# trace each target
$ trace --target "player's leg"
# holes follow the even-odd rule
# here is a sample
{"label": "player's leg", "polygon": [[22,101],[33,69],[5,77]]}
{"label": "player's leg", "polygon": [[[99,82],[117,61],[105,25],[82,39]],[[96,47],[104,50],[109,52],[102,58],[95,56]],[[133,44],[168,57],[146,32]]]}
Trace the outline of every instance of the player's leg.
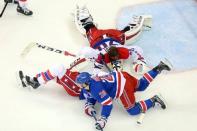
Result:
{"label": "player's leg", "polygon": [[146,100],[142,100],[133,104],[133,108],[132,106],[129,110],[128,108],[127,111],[130,115],[137,115],[143,112],[145,112],[153,107],[155,107],[156,103],[163,109],[166,109],[166,105],[162,99],[162,98],[157,95],[154,96]]}
{"label": "player's leg", "polygon": [[130,115],[136,115],[142,112],[142,111],[144,112],[150,108],[154,105],[152,100],[150,99],[141,101],[137,103],[136,103],[134,94],[135,92],[135,88],[137,84],[137,79],[133,77],[128,74],[123,73],[124,76],[126,80],[125,87],[121,96],[120,99],[124,107]]}
{"label": "player's leg", "polygon": [[89,30],[91,28],[96,27],[93,21],[93,19],[87,8],[87,7],[84,6],[82,7],[77,6],[75,10],[74,17],[75,24],[77,28],[80,32],[82,34],[85,36],[86,36],[86,34]]}
{"label": "player's leg", "polygon": [[22,82],[22,84],[24,87],[29,86],[33,87],[35,89],[39,87],[41,85],[45,84],[49,81],[55,79],[57,77],[61,79],[64,75],[66,72],[66,70],[64,66],[62,65],[58,66],[55,66],[43,72],[39,73],[35,76],[33,77],[26,75],[24,75],[22,71],[19,71],[19,76]]}
{"label": "player's leg", "polygon": [[95,43],[103,39],[101,32],[101,30],[97,29],[96,24],[94,22],[92,17],[87,8],[88,7],[81,7],[77,6],[75,12],[74,18],[75,24],[77,28],[83,36],[87,38],[90,44],[90,47],[95,48],[93,47]]}
{"label": "player's leg", "polygon": [[136,91],[144,91],[154,79],[154,78],[164,70],[169,71],[172,69],[172,64],[166,59],[165,59],[162,61],[156,66],[151,70],[144,74],[142,78],[140,80],[139,78],[138,84],[138,88],[137,86]]}
{"label": "player's leg", "polygon": [[126,80],[125,87],[121,96],[120,99],[124,107],[130,115],[136,115],[142,112],[145,112],[152,107],[154,107],[156,102],[157,103],[161,106],[162,110],[163,109],[167,108],[163,100],[157,95],[154,96],[149,99],[140,101],[136,103],[134,94],[136,90],[136,86],[139,84],[137,82],[138,80],[127,73],[123,72],[123,74]]}

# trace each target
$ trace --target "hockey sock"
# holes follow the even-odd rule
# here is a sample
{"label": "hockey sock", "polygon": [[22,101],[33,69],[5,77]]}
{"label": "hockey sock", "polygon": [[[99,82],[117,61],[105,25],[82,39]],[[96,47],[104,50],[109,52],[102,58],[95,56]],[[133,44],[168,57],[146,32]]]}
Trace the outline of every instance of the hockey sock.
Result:
{"label": "hockey sock", "polygon": [[141,112],[145,112],[152,107],[153,107],[153,103],[150,99],[146,99],[148,100],[141,101],[135,104],[135,106],[127,110],[127,112],[131,115],[137,115],[141,113]]}
{"label": "hockey sock", "polygon": [[138,102],[139,106],[140,104],[141,112],[145,112],[152,107],[153,107],[153,101],[152,103],[151,99],[146,99],[148,100],[140,101]]}
{"label": "hockey sock", "polygon": [[153,70],[148,71],[150,72],[145,73],[141,79],[139,79],[139,86],[137,87],[137,91],[144,91],[154,79],[159,73],[160,72]]}
{"label": "hockey sock", "polygon": [[49,81],[55,78],[55,76],[51,74],[51,73],[48,69],[46,72],[42,72],[36,75],[37,79],[40,84],[44,84]]}

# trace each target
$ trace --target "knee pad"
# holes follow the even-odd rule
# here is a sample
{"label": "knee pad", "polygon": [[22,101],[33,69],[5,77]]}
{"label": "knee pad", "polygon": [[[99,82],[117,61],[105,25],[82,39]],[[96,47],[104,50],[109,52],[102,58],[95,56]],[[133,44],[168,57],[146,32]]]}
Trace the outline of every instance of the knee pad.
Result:
{"label": "knee pad", "polygon": [[143,30],[150,30],[152,26],[152,16],[150,15],[141,15],[139,16],[133,16],[133,21],[126,26],[125,28],[128,28],[126,32],[125,30],[125,36],[127,41],[128,41],[127,43],[133,42],[132,43],[137,40],[137,39]]}
{"label": "knee pad", "polygon": [[82,7],[77,6],[75,10],[74,17],[74,21],[77,28],[83,36],[86,36],[86,31],[84,27],[89,24],[92,23],[93,23],[93,19],[87,8],[87,7],[84,6]]}

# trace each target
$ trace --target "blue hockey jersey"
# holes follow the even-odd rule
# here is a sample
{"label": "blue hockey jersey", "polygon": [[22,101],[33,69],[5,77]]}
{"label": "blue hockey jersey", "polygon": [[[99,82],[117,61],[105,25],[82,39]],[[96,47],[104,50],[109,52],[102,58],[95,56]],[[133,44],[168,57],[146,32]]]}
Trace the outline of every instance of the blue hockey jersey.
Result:
{"label": "blue hockey jersey", "polygon": [[115,72],[117,71],[111,73],[111,74],[100,77],[95,77],[91,79],[89,86],[90,89],[88,93],[84,88],[82,91],[86,98],[88,103],[90,103],[94,105],[96,101],[100,103],[102,106],[101,116],[108,118],[111,112],[112,108],[112,100],[118,98],[122,95],[124,88],[126,80],[121,72]]}

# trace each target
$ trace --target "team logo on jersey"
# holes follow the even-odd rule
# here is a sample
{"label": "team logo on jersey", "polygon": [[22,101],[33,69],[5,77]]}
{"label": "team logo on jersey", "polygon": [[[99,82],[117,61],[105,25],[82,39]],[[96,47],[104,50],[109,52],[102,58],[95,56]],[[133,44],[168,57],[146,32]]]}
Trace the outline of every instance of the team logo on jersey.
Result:
{"label": "team logo on jersey", "polygon": [[104,98],[106,95],[107,94],[105,90],[101,90],[103,91],[99,92],[99,96],[102,98]]}

